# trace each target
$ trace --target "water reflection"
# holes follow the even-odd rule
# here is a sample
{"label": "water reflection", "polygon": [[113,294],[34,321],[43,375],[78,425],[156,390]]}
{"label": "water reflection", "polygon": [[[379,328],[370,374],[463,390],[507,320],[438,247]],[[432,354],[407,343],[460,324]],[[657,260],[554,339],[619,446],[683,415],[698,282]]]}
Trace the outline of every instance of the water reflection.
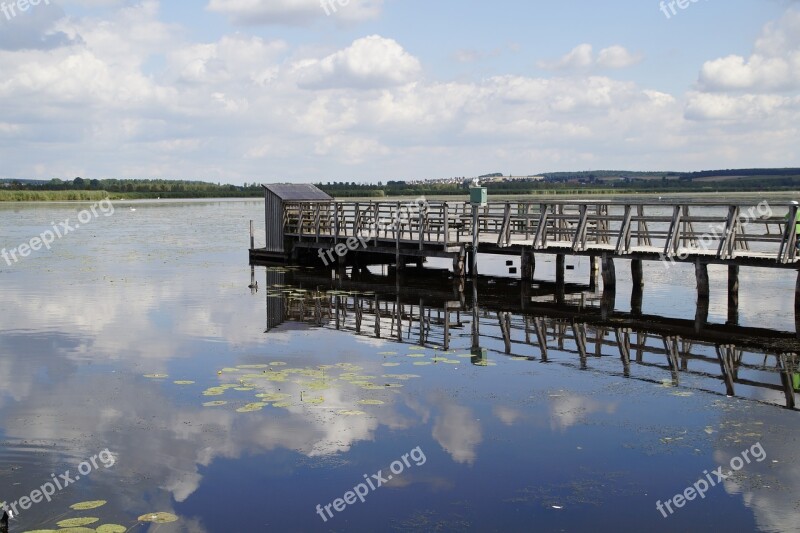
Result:
{"label": "water reflection", "polygon": [[469,349],[474,365],[486,366],[488,353],[574,366],[582,370],[595,369],[641,380],[661,382],[666,386],[694,388],[729,396],[738,395],[795,409],[796,393],[800,392],[799,339],[787,332],[725,324],[710,324],[705,320],[682,320],[642,314],[640,308],[626,314],[604,306],[604,299],[581,285],[529,284],[507,279],[479,278],[465,292],[463,280],[453,280],[442,272],[419,271],[408,276],[392,278],[361,272],[320,274],[300,269],[272,267],[266,271],[267,332],[288,321],[307,323],[376,338],[389,338],[444,350]]}

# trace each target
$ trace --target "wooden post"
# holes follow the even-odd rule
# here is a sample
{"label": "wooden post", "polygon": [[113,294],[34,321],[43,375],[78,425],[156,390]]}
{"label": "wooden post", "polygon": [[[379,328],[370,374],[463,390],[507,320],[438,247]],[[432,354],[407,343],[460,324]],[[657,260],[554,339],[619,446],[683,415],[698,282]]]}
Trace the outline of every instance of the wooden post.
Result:
{"label": "wooden post", "polygon": [[250,219],[250,250],[254,250],[255,248],[254,233],[254,221]]}
{"label": "wooden post", "polygon": [[590,291],[594,292],[596,289],[597,274],[600,270],[598,258],[597,256],[590,256],[589,265],[589,281]]}
{"label": "wooden post", "polygon": [[708,299],[710,295],[710,286],[708,274],[708,265],[704,263],[698,258],[695,262],[696,279],[697,283],[698,299]]}
{"label": "wooden post", "polygon": [[613,258],[608,254],[604,253],[602,256],[602,273],[604,290],[616,290],[616,278]]}
{"label": "wooden post", "polygon": [[795,311],[796,333],[798,338],[800,338],[800,270],[798,270],[798,275],[796,283],[795,304]]}
{"label": "wooden post", "polygon": [[528,282],[533,281],[535,272],[535,255],[533,250],[524,250],[521,255],[521,279]]}
{"label": "wooden post", "polygon": [[632,279],[633,285],[641,287],[644,283],[643,278],[643,265],[642,260],[635,259],[631,261]]}
{"label": "wooden post", "polygon": [[727,323],[730,325],[738,325],[739,288],[739,266],[735,265],[729,265],[728,270],[728,319]]}
{"label": "wooden post", "polygon": [[565,254],[557,254],[556,259],[556,285],[563,285],[565,281]]}
{"label": "wooden post", "polygon": [[471,263],[470,270],[473,277],[478,275],[477,260],[479,241],[479,226],[478,228],[479,221],[478,206],[473,204],[473,211],[472,244]]}

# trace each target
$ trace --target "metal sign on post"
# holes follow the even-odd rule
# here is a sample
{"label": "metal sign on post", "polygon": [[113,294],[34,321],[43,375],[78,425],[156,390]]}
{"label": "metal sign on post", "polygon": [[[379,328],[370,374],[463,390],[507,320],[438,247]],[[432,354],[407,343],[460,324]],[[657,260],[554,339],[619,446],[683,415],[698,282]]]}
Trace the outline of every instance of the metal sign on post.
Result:
{"label": "metal sign on post", "polygon": [[471,263],[470,267],[473,276],[477,276],[477,255],[479,239],[479,208],[487,206],[487,188],[479,186],[478,180],[475,180],[470,188],[470,201],[472,208],[473,215],[472,228],[472,242]]}

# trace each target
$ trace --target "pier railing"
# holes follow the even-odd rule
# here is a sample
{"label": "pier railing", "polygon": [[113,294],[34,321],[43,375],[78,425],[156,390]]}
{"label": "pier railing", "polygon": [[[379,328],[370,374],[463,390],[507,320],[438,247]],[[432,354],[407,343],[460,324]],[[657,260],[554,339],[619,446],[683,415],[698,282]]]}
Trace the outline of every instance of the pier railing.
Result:
{"label": "pier railing", "polygon": [[[755,205],[708,203],[532,201],[489,202],[486,206],[475,207],[464,201],[420,201],[366,201],[288,202],[284,204],[283,223],[285,236],[320,242],[360,237],[376,246],[419,244],[419,248],[443,246],[446,251],[452,247],[471,245],[473,232],[477,232],[480,251],[496,251],[503,248],[523,248],[554,253],[606,254],[618,256],[637,255],[656,255],[663,259],[684,259],[689,256],[715,260],[732,260],[738,258],[775,261],[783,266],[797,261],[795,224],[787,222],[797,218],[798,206],[776,208],[777,213],[765,202]],[[473,208],[478,210],[477,226],[473,223]]]}

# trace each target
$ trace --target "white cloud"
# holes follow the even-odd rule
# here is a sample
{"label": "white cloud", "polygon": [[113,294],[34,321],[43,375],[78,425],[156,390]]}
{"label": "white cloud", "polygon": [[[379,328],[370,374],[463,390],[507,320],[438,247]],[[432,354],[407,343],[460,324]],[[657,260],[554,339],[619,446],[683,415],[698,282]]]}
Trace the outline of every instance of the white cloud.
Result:
{"label": "white cloud", "polygon": [[383,0],[334,0],[329,4],[327,14],[319,0],[210,0],[207,9],[214,12],[222,13],[230,17],[234,23],[242,25],[300,25],[307,24],[316,19],[329,17],[344,21],[362,21],[380,16]]}
{"label": "white cloud", "polygon": [[770,92],[794,90],[800,89],[800,9],[790,9],[781,20],[769,24],[763,29],[762,34],[755,44],[753,53],[747,58],[737,55],[731,55],[706,62],[702,67],[699,78],[700,90],[718,92],[731,91]]}
{"label": "white cloud", "polygon": [[554,61],[538,61],[538,67],[549,70],[579,70],[592,68],[615,69],[626,68],[640,62],[643,58],[641,54],[633,54],[624,47],[619,45],[615,45],[602,49],[595,57],[592,45],[586,43],[579,45],[562,57]]}
{"label": "white cloud", "polygon": [[299,63],[296,68],[299,86],[308,89],[341,88],[345,87],[371,89],[389,87],[409,83],[417,79],[421,70],[420,62],[404,50],[396,41],[376,35],[372,35],[355,41],[347,49],[341,50],[320,60],[309,60]]}

